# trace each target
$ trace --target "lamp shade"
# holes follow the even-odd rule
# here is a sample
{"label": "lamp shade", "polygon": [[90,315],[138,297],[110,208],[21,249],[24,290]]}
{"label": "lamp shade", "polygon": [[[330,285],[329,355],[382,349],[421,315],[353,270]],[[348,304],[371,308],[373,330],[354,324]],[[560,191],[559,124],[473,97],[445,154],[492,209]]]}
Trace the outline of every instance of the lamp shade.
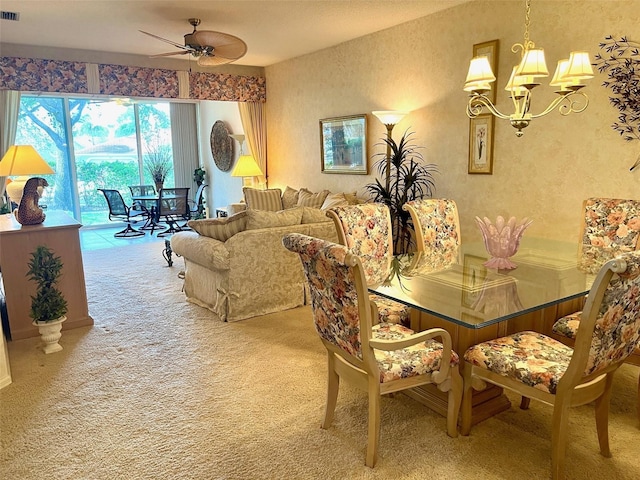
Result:
{"label": "lamp shade", "polygon": [[551,83],[550,81],[550,86],[561,87],[563,88],[572,82],[566,78],[566,76],[569,66],[569,59],[564,59],[558,61],[556,69],[553,77]]}
{"label": "lamp shade", "polygon": [[253,157],[249,155],[243,155],[238,158],[236,165],[231,174],[231,176],[238,177],[251,177],[264,175],[259,166]]}
{"label": "lamp shade", "polygon": [[470,62],[467,77],[464,85],[475,84],[486,84],[495,81],[496,79],[491,67],[487,56],[479,56],[473,58]]}
{"label": "lamp shade", "polygon": [[526,94],[526,89],[525,84],[529,84],[534,81],[531,77],[525,77],[517,75],[517,66],[514,66],[510,77],[505,87],[505,90],[511,92],[511,95],[516,98],[521,98]]}
{"label": "lamp shade", "polygon": [[42,174],[54,174],[53,170],[31,145],[15,145],[10,147],[3,157],[0,161],[0,176],[16,176]]}
{"label": "lamp shade", "polygon": [[566,78],[584,80],[593,78],[594,74],[590,58],[589,53],[585,51],[575,51],[570,53],[566,75]]}
{"label": "lamp shade", "polygon": [[549,74],[546,64],[544,52],[544,49],[538,48],[540,49],[530,49],[526,50],[517,69],[516,74],[517,76],[532,77],[536,78],[539,77],[547,77]]}
{"label": "lamp shade", "polygon": [[373,111],[372,114],[378,118],[383,124],[388,125],[395,125],[410,112],[404,111]]}

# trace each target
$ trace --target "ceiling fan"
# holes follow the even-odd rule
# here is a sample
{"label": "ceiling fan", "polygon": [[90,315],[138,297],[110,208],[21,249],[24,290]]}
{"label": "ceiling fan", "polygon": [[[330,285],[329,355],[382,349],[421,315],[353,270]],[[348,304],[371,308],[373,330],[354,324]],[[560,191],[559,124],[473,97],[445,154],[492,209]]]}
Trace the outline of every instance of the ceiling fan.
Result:
{"label": "ceiling fan", "polygon": [[193,32],[184,35],[184,45],[172,41],[153,34],[140,30],[140,32],[147,35],[170,44],[180,49],[180,51],[152,55],[151,57],[157,57],[190,54],[196,59],[199,66],[213,66],[225,64],[233,62],[244,56],[247,50],[247,46],[245,42],[239,38],[229,34],[213,31],[197,31],[196,28],[200,23],[200,19],[195,18],[191,18],[187,21],[193,26]]}

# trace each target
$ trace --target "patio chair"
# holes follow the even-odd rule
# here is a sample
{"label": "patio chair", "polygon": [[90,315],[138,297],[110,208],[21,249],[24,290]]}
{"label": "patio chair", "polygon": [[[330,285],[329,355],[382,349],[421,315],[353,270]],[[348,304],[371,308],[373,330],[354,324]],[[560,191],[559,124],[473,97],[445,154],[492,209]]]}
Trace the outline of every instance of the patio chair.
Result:
{"label": "patio chair", "polygon": [[480,389],[487,382],[512,390],[522,395],[553,406],[551,445],[551,458],[552,476],[554,480],[564,479],[564,468],[567,437],[569,408],[595,401],[597,435],[601,454],[609,458],[608,422],[609,404],[614,373],[633,351],[640,338],[640,297],[637,293],[640,288],[640,252],[630,252],[608,262],[601,268],[588,295],[573,348],[541,333],[526,331],[471,346],[464,354],[464,392],[462,408],[462,433],[468,436],[471,426],[472,388]]}
{"label": "patio chair", "polygon": [[[389,209],[386,205],[379,203],[366,203],[354,205],[334,207],[327,210],[327,215],[333,220],[336,227],[339,242],[348,247],[350,252],[359,257],[362,263],[367,286],[378,285],[384,282],[390,274],[393,257],[392,229]],[[376,294],[370,294],[370,299],[376,303],[380,317],[380,321],[385,322],[399,323],[408,327],[410,323],[410,307]]]}
{"label": "patio chair", "polygon": [[359,257],[350,252],[349,247],[301,234],[294,233],[283,236],[283,246],[299,255],[310,288],[311,300],[315,328],[327,351],[329,372],[325,415],[321,427],[328,430],[332,422],[336,406],[340,379],[351,382],[358,388],[368,393],[368,438],[365,464],[371,468],[376,464],[380,432],[380,396],[433,382],[441,391],[448,392],[447,417],[447,434],[452,437],[457,437],[457,421],[461,398],[461,377],[458,371],[458,357],[451,347],[451,337],[445,329],[437,328],[417,333],[401,325],[378,321],[379,316],[374,303],[370,302],[362,263]]}
{"label": "patio chair", "polygon": [[[198,187],[195,195],[193,199],[188,201],[189,207],[189,219],[195,219],[202,218],[204,207],[202,202],[204,190],[208,185],[202,184]],[[179,227],[183,230],[191,230],[191,227],[189,227],[187,221]]]}
{"label": "patio chair", "polygon": [[145,235],[144,231],[137,230],[132,227],[132,223],[148,220],[149,214],[146,210],[140,210],[126,205],[122,196],[118,190],[112,189],[97,189],[103,193],[108,204],[110,221],[123,221],[127,223],[126,228],[114,234],[114,237],[121,238],[139,237]]}
{"label": "patio chair", "polygon": [[208,185],[202,183],[198,188],[194,197],[194,199],[189,201],[190,214],[192,218],[194,218],[201,214],[204,207],[202,203],[203,198],[204,190]]}
{"label": "patio chair", "polygon": [[[158,208],[155,220],[156,224],[161,221],[168,224],[168,228],[156,235],[159,237],[168,236],[184,229],[177,223],[181,221],[186,221],[190,219],[190,214],[188,194],[190,188],[180,187],[178,188],[162,188],[159,193]],[[151,233],[155,230],[152,228]]]}
{"label": "patio chair", "polygon": [[148,221],[139,229],[144,230],[164,229],[166,227],[159,225],[153,225],[155,214],[157,208],[158,198],[154,185],[134,185],[129,187],[133,202],[132,206],[137,209],[142,210],[146,210],[149,214]]}

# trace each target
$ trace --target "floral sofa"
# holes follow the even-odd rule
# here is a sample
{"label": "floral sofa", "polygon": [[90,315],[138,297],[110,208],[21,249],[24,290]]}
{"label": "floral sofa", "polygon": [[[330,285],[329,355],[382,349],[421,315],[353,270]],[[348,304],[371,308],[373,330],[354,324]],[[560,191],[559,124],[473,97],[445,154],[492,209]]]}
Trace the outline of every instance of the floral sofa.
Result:
{"label": "floral sofa", "polygon": [[335,225],[322,208],[330,194],[314,194],[315,206],[290,198],[282,202],[287,197],[278,189],[256,191],[245,189],[246,210],[226,218],[195,220],[190,221],[189,226],[194,230],[176,233],[171,238],[172,251],[183,257],[185,263],[184,280],[184,291],[188,301],[209,309],[224,321],[235,321],[297,307],[306,304],[306,283],[300,261],[296,254],[288,251],[282,245],[282,237],[289,233],[300,233],[336,242],[337,236]]}

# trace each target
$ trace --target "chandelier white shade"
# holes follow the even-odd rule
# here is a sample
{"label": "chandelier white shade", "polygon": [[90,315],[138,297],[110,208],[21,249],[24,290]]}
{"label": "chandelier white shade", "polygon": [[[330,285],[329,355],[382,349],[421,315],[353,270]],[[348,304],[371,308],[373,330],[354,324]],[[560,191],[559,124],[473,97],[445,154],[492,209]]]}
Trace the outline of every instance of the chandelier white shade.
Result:
{"label": "chandelier white shade", "polygon": [[580,89],[585,86],[585,81],[591,79],[594,75],[588,51],[571,51],[569,58],[559,61],[550,83],[558,95],[543,111],[534,114],[530,110],[532,91],[545,78],[549,76],[543,48],[535,48],[535,43],[529,39],[529,21],[531,0],[525,0],[526,9],[524,42],[514,44],[511,49],[513,53],[521,52],[521,60],[513,69],[505,88],[509,93],[514,109],[513,113],[507,114],[501,112],[487,95],[496,79],[487,56],[474,57],[471,61],[463,90],[470,93],[470,97],[467,106],[467,115],[471,118],[475,118],[486,110],[498,118],[507,119],[516,130],[516,136],[522,136],[522,129],[527,127],[531,120],[546,115],[557,108],[562,115],[583,112],[588,105],[588,97]]}

